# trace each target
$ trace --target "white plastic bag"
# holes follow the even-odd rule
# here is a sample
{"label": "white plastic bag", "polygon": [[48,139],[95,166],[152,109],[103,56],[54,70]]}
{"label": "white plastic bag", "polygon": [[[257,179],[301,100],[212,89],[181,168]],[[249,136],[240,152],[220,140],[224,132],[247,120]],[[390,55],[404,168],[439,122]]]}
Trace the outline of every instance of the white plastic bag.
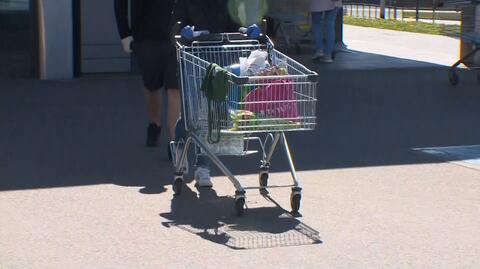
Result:
{"label": "white plastic bag", "polygon": [[240,68],[240,72],[241,76],[254,76],[267,67],[267,61],[268,54],[266,51],[260,50],[256,50],[252,51],[248,58],[242,57],[239,58]]}

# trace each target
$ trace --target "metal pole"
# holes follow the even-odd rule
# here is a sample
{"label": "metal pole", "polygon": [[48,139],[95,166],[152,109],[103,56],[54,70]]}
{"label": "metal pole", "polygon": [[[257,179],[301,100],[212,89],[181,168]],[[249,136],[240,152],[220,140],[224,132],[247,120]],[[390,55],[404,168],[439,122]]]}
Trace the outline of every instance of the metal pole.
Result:
{"label": "metal pole", "polygon": [[290,171],[296,188],[300,186],[296,173],[296,170],[293,161],[290,151],[289,147],[285,134],[282,132],[281,134],[285,151],[285,153],[287,157],[290,168]]}
{"label": "metal pole", "polygon": [[394,19],[397,20],[397,12],[396,1],[394,1],[394,7],[393,5],[394,11]]}
{"label": "metal pole", "polygon": [[39,0],[37,4],[39,9],[37,11],[39,39],[39,71],[40,79],[45,79],[50,80],[55,79],[71,79],[74,75],[74,69],[73,16],[73,5],[72,1],[59,1]]}
{"label": "metal pole", "polygon": [[386,0],[380,0],[380,17],[381,19],[385,19],[385,12],[386,4]]}
{"label": "metal pole", "polygon": [[419,0],[416,0],[416,20],[418,23],[419,19]]}
{"label": "metal pole", "polygon": [[435,20],[436,8],[436,0],[433,0],[433,4],[432,19],[432,24],[435,24]]}
{"label": "metal pole", "polygon": [[276,133],[273,141],[269,151],[266,157],[265,161],[266,163],[270,163],[270,161],[273,155],[275,149],[281,137],[281,133]]}

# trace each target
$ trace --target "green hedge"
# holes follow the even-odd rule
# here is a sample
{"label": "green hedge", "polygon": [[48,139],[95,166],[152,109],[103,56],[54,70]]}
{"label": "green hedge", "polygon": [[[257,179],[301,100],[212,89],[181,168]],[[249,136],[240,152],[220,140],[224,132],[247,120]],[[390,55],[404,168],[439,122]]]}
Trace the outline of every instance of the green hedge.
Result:
{"label": "green hedge", "polygon": [[[445,20],[460,21],[461,19],[461,15],[460,13],[452,12],[445,12],[437,11],[439,12],[435,12],[435,19],[438,20]],[[420,11],[419,14],[419,18],[422,19],[433,19],[433,12],[431,11]],[[414,11],[403,11],[403,17],[406,18],[415,18],[416,16],[416,12]]]}

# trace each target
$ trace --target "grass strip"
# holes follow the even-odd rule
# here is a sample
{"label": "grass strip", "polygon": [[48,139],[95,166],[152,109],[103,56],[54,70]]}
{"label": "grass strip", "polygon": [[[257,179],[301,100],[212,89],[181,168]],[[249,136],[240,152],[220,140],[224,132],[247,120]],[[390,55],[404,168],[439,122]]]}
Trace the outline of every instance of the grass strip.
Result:
{"label": "grass strip", "polygon": [[453,25],[435,24],[423,22],[400,21],[396,20],[372,19],[355,18],[350,16],[344,16],[344,24],[366,27],[385,29],[400,31],[429,34],[438,35],[455,36],[460,33],[460,25]]}

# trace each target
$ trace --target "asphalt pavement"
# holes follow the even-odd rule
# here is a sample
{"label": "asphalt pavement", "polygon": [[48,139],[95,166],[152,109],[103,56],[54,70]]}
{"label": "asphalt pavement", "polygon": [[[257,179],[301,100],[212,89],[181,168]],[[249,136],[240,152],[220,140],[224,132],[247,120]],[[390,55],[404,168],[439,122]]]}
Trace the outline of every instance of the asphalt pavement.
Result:
{"label": "asphalt pavement", "polygon": [[[455,87],[449,85],[445,66],[430,62],[363,52],[357,49],[355,53],[338,54],[334,64],[324,65],[312,62],[308,54],[292,56],[319,72],[317,118],[318,125],[315,131],[287,134],[303,190],[301,216],[289,215],[290,189],[272,189],[269,196],[262,196],[256,190],[247,192],[247,208],[243,217],[235,216],[233,197],[235,189],[217,169],[213,171],[214,189],[197,190],[190,181],[181,196],[174,197],[172,191],[173,169],[166,156],[166,138],[163,132],[161,147],[153,149],[144,148],[146,123],[140,77],[130,75],[107,75],[87,76],[70,81],[2,80],[0,86],[0,269],[70,268],[429,268],[478,268],[480,264],[480,167],[473,165],[467,167],[412,149],[480,144],[479,114],[480,88],[473,72],[460,71],[461,83]],[[245,158],[226,158],[225,162],[246,185],[258,185],[259,155]],[[285,158],[279,150],[273,158],[270,179],[271,184],[283,184],[292,181]]]}

